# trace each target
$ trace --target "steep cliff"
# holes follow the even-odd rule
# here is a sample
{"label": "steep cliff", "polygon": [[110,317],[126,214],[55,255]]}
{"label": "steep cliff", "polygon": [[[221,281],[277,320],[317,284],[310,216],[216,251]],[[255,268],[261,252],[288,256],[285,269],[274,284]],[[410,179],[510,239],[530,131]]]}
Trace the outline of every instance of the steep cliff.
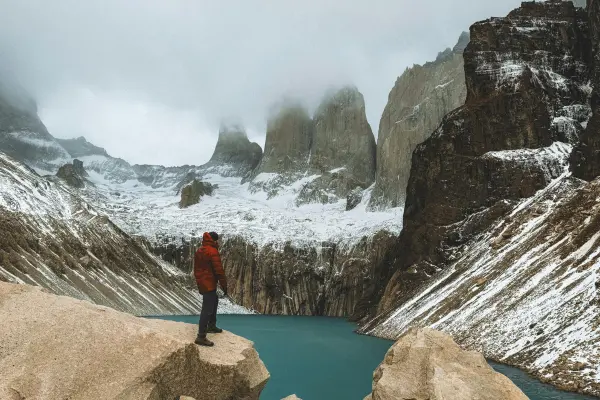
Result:
{"label": "steep cliff", "polygon": [[358,187],[364,189],[368,187],[374,182],[376,147],[374,136],[366,117],[364,98],[356,88],[348,86],[337,90],[333,90],[327,93],[315,113],[314,120],[315,130],[310,153],[309,166],[309,174],[314,177],[304,184],[297,198],[297,204],[312,203],[324,203],[337,202],[341,198],[346,198],[348,194]]}
{"label": "steep cliff", "polygon": [[243,177],[249,174],[252,170],[258,166],[262,156],[262,148],[256,143],[251,143],[248,138],[244,128],[238,123],[223,123],[220,128],[218,140],[213,154],[210,160],[207,164],[203,165],[203,169],[207,172],[211,172],[218,173],[224,176],[236,176]]}
{"label": "steep cliff", "polygon": [[37,105],[27,92],[16,84],[13,80],[3,75],[0,79],[0,150],[12,157],[42,171],[57,171],[52,163],[57,162],[62,164],[68,161],[70,157],[63,147],[51,136],[37,114]]}
{"label": "steep cliff", "polygon": [[590,181],[600,175],[600,96],[598,92],[600,89],[600,1],[589,1],[588,12],[590,27],[590,34],[592,45],[592,58],[593,72],[591,77],[594,90],[591,103],[593,111],[593,115],[581,137],[581,143],[575,148],[571,157],[571,169],[574,175],[582,179]]}
{"label": "steep cliff", "polygon": [[292,174],[306,171],[308,164],[314,132],[313,122],[307,110],[300,102],[285,98],[281,103],[273,106],[267,124],[267,129],[264,154],[260,164],[255,171],[254,175],[262,173]]}
{"label": "steep cliff", "polygon": [[466,92],[463,57],[462,53],[469,41],[469,34],[465,32],[461,36],[455,47],[439,54],[437,60],[421,66],[416,65],[406,70],[398,79],[390,94],[380,122],[377,146],[377,171],[376,182],[371,199],[371,208],[404,206],[412,156],[414,149],[432,134],[447,113],[464,104]]}
{"label": "steep cliff", "polygon": [[[589,100],[594,28],[589,26],[587,13],[568,2],[553,1],[542,3],[527,2],[504,18],[495,18],[475,24],[471,29],[471,42],[465,52],[465,68],[468,93],[465,105],[447,116],[433,136],[417,148],[413,161],[404,220],[405,228],[399,240],[397,251],[388,254],[387,263],[393,274],[383,294],[377,317],[365,323],[362,332],[396,339],[412,326],[429,326],[450,333],[461,345],[484,352],[486,356],[521,368],[564,389],[600,395],[600,380],[595,372],[600,362],[598,351],[598,271],[599,265],[598,180],[589,183],[570,176],[568,158],[590,116]],[[591,20],[596,16],[592,3],[588,9]]]}
{"label": "steep cliff", "polygon": [[586,13],[567,2],[526,3],[505,18],[495,18],[474,24],[471,28],[471,41],[464,53],[467,96],[465,105],[447,115],[438,130],[415,151],[408,188],[403,230],[396,248],[387,260],[393,274],[380,305],[380,311],[399,303],[414,289],[415,282],[425,280],[448,264],[462,245],[509,211],[511,202],[534,194],[563,172],[571,144],[575,142],[589,116],[590,45]]}
{"label": "steep cliff", "polygon": [[[318,315],[359,318],[364,316],[365,303],[380,280],[380,272],[373,267],[380,265],[386,251],[395,242],[395,236],[385,232],[380,232],[372,237],[366,237],[351,247],[341,246],[331,242],[306,247],[296,246],[289,242],[258,246],[239,236],[224,237],[221,249],[223,263],[228,279],[229,293],[238,304],[265,314],[306,315]],[[190,259],[190,241],[178,244],[167,244],[153,246],[153,252],[183,271],[190,271],[191,266]]]}
{"label": "steep cliff", "polygon": [[383,313],[364,327],[362,332],[392,339],[396,339],[413,326],[427,326],[450,333],[462,346],[485,353],[486,357],[522,368],[540,379],[564,389],[600,395],[600,378],[594,373],[600,365],[600,333],[598,329],[600,289],[600,179],[590,183],[571,177],[566,173],[533,197],[511,206],[508,216],[498,220],[469,243],[469,247],[456,252],[456,257],[449,267],[425,282],[397,307]]}

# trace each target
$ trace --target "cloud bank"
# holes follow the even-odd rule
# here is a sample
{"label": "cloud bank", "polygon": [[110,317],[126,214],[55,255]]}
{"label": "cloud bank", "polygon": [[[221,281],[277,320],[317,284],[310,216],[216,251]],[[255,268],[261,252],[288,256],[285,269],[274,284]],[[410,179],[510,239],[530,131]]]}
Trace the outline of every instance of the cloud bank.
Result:
{"label": "cloud bank", "polygon": [[454,45],[460,33],[477,20],[505,15],[520,3],[514,0],[432,0],[425,2],[402,0],[226,0],[217,2],[204,0],[0,0],[3,12],[0,16],[0,65],[12,71],[37,101],[41,116],[52,134],[61,138],[84,136],[93,143],[106,148],[109,153],[136,163],[158,163],[167,165],[200,164],[208,160],[216,143],[220,119],[234,114],[242,119],[252,139],[263,145],[267,114],[271,104],[285,95],[298,96],[312,109],[330,85],[355,84],[365,96],[368,118],[375,133],[389,93],[396,79],[408,66],[434,59],[438,51]]}

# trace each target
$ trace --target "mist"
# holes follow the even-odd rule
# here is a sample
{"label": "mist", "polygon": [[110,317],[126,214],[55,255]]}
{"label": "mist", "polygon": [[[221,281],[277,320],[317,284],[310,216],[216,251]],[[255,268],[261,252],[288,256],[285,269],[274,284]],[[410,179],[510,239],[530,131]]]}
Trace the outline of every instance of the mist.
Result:
{"label": "mist", "polygon": [[455,44],[460,34],[474,22],[493,16],[503,16],[521,3],[514,0],[432,0],[425,3],[405,0],[305,0],[301,2],[276,0],[228,0],[219,2],[199,0],[14,0],[0,0],[3,12],[0,16],[0,66],[9,70],[37,102],[39,114],[52,135],[61,138],[84,136],[91,142],[132,163],[175,165],[205,163],[210,157],[217,139],[220,119],[234,115],[243,121],[250,138],[264,147],[266,120],[270,106],[284,96],[298,97],[313,111],[327,87],[353,83],[364,94],[368,118],[375,134],[390,91],[396,79],[407,67],[435,59],[438,52]]}

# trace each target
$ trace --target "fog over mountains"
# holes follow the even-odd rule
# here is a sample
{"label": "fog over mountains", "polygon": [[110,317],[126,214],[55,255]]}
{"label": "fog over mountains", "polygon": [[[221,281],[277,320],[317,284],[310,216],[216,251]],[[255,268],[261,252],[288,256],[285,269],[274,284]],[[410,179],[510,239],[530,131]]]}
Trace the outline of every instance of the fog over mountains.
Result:
{"label": "fog over mountains", "polygon": [[[329,85],[354,84],[365,96],[367,117],[375,133],[387,99],[390,85],[406,67],[432,60],[441,49],[453,46],[459,34],[473,22],[494,15],[503,15],[519,4],[517,0],[448,2],[437,0],[424,7],[409,1],[357,1],[350,7],[340,0],[319,1],[311,0],[292,5],[263,0],[252,5],[240,0],[225,1],[216,5],[209,1],[189,2],[180,0],[157,4],[134,0],[125,5],[119,0],[81,2],[69,0],[59,0],[49,3],[38,0],[26,0],[17,2],[5,2],[0,20],[0,65],[12,71],[37,101],[42,119],[52,134],[59,138],[85,137],[94,144],[106,148],[111,155],[136,163],[172,165],[201,164],[208,160],[216,143],[221,118],[230,115],[239,116],[244,122],[251,140],[264,146],[268,108],[285,93],[291,93],[305,101],[312,113]],[[164,150],[158,154],[152,150],[159,146]]]}

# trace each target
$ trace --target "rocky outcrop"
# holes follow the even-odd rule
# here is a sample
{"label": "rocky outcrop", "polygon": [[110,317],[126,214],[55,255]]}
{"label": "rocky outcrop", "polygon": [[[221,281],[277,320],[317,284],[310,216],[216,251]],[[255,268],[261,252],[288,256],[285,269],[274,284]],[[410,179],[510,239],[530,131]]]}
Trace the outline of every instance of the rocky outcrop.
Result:
{"label": "rocky outcrop", "polygon": [[[379,268],[386,251],[396,241],[395,236],[385,232],[381,232],[370,238],[365,237],[356,245],[350,248],[330,243],[324,243],[310,247],[295,247],[289,243],[277,244],[270,244],[260,247],[239,237],[225,237],[221,246],[221,254],[228,280],[229,293],[238,304],[264,314],[307,315],[319,315],[361,318],[372,305],[369,301],[380,282],[382,272]],[[189,241],[181,244],[169,244],[154,246],[153,252],[184,271],[190,271],[191,265],[190,260],[191,254]]]}
{"label": "rocky outcrop", "polygon": [[179,204],[180,208],[186,208],[192,205],[198,204],[201,197],[206,196],[211,196],[214,191],[214,186],[209,183],[203,182],[193,179],[193,181],[181,189],[181,199]]}
{"label": "rocky outcrop", "polygon": [[56,167],[51,162],[57,162],[64,163],[70,159],[69,155],[62,147],[49,133],[37,114],[37,105],[27,92],[16,84],[14,79],[3,75],[0,79],[0,150],[10,156],[31,166],[44,171],[56,171]]}
{"label": "rocky outcrop", "polygon": [[298,197],[297,204],[316,202],[326,203],[335,202],[344,197],[357,187],[365,189],[373,183],[375,176],[375,162],[376,146],[374,137],[366,116],[364,99],[361,93],[354,87],[345,87],[339,90],[328,92],[317,110],[314,117],[315,130],[310,154],[309,171],[317,176],[304,186]]}
{"label": "rocky outcrop", "polygon": [[70,186],[76,188],[81,188],[85,187],[85,177],[87,174],[84,169],[83,164],[80,160],[74,159],[72,164],[66,164],[59,168],[56,176],[60,178],[64,181]]}
{"label": "rocky outcrop", "polygon": [[397,80],[391,92],[380,122],[377,146],[377,172],[376,183],[371,198],[370,207],[374,209],[381,208],[403,206],[405,201],[407,184],[409,178],[412,155],[417,145],[429,137],[439,125],[446,114],[464,104],[466,97],[466,92],[463,57],[463,52],[469,41],[469,34],[464,31],[455,47],[439,54],[435,62],[431,62],[424,65],[416,65],[406,70]]}
{"label": "rocky outcrop", "polygon": [[576,8],[569,2],[528,2],[504,18],[493,18],[471,26],[471,41],[464,53],[467,91],[466,105],[447,115],[438,130],[415,151],[408,188],[403,229],[398,244],[387,260],[394,274],[386,288],[379,311],[403,302],[419,282],[425,280],[446,266],[466,242],[508,212],[511,202],[533,195],[563,173],[571,143],[575,142],[589,115],[589,43],[587,19],[584,11]]}
{"label": "rocky outcrop", "polygon": [[244,177],[257,167],[262,157],[262,148],[256,143],[250,142],[244,128],[239,123],[223,123],[220,128],[218,140],[213,154],[209,162],[202,167],[208,172],[215,172],[225,176],[237,176]]}
{"label": "rocky outcrop", "polygon": [[493,370],[480,353],[464,351],[446,334],[425,328],[426,329],[413,329],[397,341],[387,353],[384,360],[374,373],[372,394],[364,400],[428,399],[479,400],[525,400],[529,398],[505,376]]}
{"label": "rocky outcrop", "polygon": [[592,46],[591,50],[593,70],[591,78],[594,91],[591,102],[592,106],[593,115],[588,124],[586,129],[581,136],[581,143],[575,148],[571,157],[571,169],[574,175],[589,182],[600,175],[600,95],[598,91],[600,88],[600,1],[589,1],[588,13]]}
{"label": "rocky outcrop", "polygon": [[345,87],[338,90],[329,91],[316,111],[314,118],[310,118],[305,108],[298,102],[288,99],[274,107],[268,124],[265,153],[260,165],[249,178],[251,191],[264,191],[271,197],[276,196],[283,187],[296,186],[296,205],[311,203],[334,203],[346,198],[350,193],[358,188],[363,191],[374,182],[376,144],[370,127],[366,118],[364,99],[361,93],[354,87]]}
{"label": "rocky outcrop", "polygon": [[0,397],[4,399],[34,398],[39,399],[171,399],[188,396],[198,399],[257,399],[269,378],[269,374],[250,341],[226,332],[211,339],[215,341],[214,348],[201,348],[193,343],[198,330],[194,325],[141,318],[70,298],[52,295],[32,286],[0,283],[0,343]]}
{"label": "rocky outcrop", "polygon": [[68,152],[70,156],[74,158],[86,156],[90,156],[97,155],[101,156],[110,157],[109,156],[105,149],[100,147],[96,146],[89,142],[82,136],[74,139],[56,139],[59,144]]}
{"label": "rocky outcrop", "polygon": [[189,313],[197,313],[200,307],[197,291],[189,275],[178,271],[151,254],[143,243],[125,233],[81,198],[78,192],[66,189],[60,180],[41,177],[22,164],[0,153],[0,179],[2,186],[0,197],[0,261],[0,281],[29,284],[44,287],[54,293],[87,300],[123,311],[144,315],[157,315]]}
{"label": "rocky outcrop", "polygon": [[313,122],[306,108],[298,101],[287,99],[273,106],[267,124],[267,129],[264,154],[259,166],[254,172],[254,176],[262,173],[291,174],[303,173],[307,170],[314,132]]}

